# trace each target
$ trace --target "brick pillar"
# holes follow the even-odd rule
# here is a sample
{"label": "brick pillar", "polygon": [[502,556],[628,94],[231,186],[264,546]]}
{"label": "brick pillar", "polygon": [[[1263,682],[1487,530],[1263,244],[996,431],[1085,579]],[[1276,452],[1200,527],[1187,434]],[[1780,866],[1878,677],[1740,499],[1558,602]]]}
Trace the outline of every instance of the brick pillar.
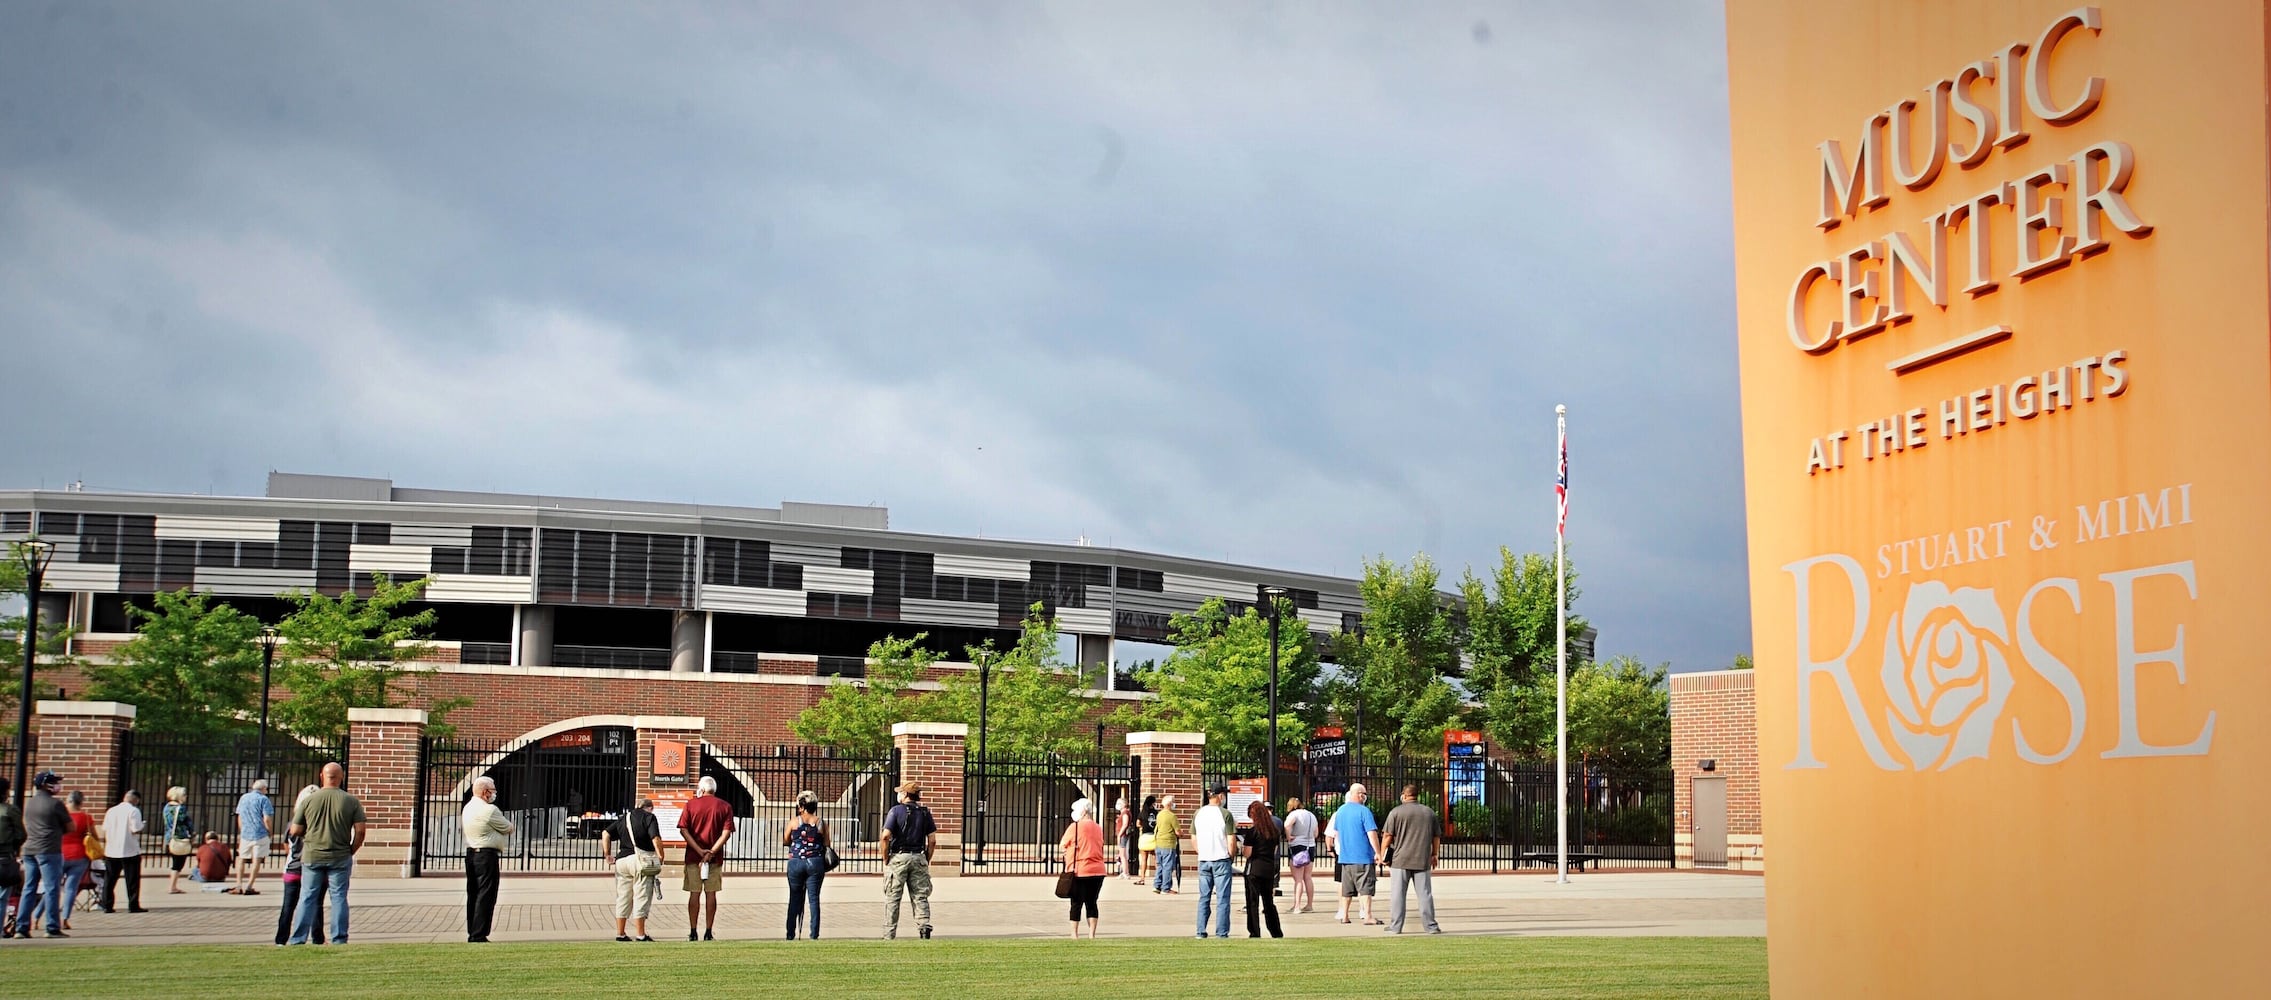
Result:
{"label": "brick pillar", "polygon": [[[1172,794],[1176,796],[1176,814],[1182,825],[1187,842],[1191,815],[1205,802],[1202,771],[1205,737],[1203,733],[1142,731],[1128,734],[1126,738],[1130,753],[1141,757],[1139,777],[1141,792],[1145,795]],[[1184,855],[1187,861],[1195,856],[1187,848]]]}
{"label": "brick pillar", "polygon": [[358,875],[407,876],[419,783],[419,751],[429,714],[425,710],[401,708],[351,708],[346,788],[362,802],[368,825],[365,847],[358,856]]}
{"label": "brick pillar", "polygon": [[[901,722],[892,726],[893,746],[901,754],[899,782],[921,782],[923,802],[932,811],[942,849],[949,847],[960,850],[965,792],[966,753],[969,727],[963,723]],[[934,864],[934,875],[946,872]],[[889,798],[897,803],[895,791]]]}
{"label": "brick pillar", "polygon": [[[76,789],[84,793],[87,810],[99,824],[105,810],[126,790],[120,786],[121,738],[131,728],[137,713],[136,706],[113,702],[45,701],[35,701],[36,757],[28,775],[50,769],[64,777],[63,794]],[[145,808],[150,797],[145,791]]]}
{"label": "brick pillar", "polygon": [[[638,796],[652,798],[659,792],[683,792],[690,796],[700,776],[701,750],[706,719],[699,716],[636,716],[633,720],[638,746],[636,787]],[[675,743],[684,749],[682,773],[674,775],[657,775],[657,742]]]}

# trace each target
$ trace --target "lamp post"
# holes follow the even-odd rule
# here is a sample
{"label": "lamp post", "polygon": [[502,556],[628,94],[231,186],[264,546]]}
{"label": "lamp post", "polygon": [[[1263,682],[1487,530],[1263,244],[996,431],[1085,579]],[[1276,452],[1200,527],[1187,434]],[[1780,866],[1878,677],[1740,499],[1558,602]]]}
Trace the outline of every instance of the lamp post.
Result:
{"label": "lamp post", "polygon": [[34,536],[19,544],[18,556],[26,573],[26,626],[21,639],[23,650],[23,668],[21,680],[14,777],[12,788],[14,803],[20,813],[24,805],[30,756],[29,731],[33,694],[33,681],[38,635],[38,618],[45,573],[54,554],[54,546]]}
{"label": "lamp post", "polygon": [[979,773],[980,777],[977,801],[976,864],[981,866],[985,864],[984,856],[986,841],[987,797],[990,771],[986,747],[989,718],[989,698],[990,664],[993,657],[990,652],[980,652],[977,657],[980,676]]}
{"label": "lamp post", "polygon": [[1265,797],[1273,810],[1279,807],[1275,792],[1278,773],[1278,709],[1279,637],[1281,611],[1280,602],[1288,593],[1283,587],[1265,586],[1261,590],[1261,595],[1268,605],[1269,644],[1268,717],[1268,743],[1266,760]]}
{"label": "lamp post", "polygon": [[269,732],[270,710],[271,671],[276,647],[280,638],[278,631],[274,626],[262,626],[257,640],[262,650],[260,727],[256,753],[255,781],[265,777],[265,748]]}

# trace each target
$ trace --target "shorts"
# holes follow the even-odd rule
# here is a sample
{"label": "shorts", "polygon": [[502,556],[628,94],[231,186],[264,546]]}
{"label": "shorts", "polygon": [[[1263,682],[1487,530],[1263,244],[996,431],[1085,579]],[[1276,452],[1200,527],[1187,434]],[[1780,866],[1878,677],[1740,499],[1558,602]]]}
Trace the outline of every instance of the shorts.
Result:
{"label": "shorts", "polygon": [[240,849],[238,855],[240,859],[246,858],[265,859],[269,854],[273,838],[263,837],[252,839],[244,839],[240,841]]}
{"label": "shorts", "polygon": [[683,865],[682,890],[686,892],[720,892],[723,887],[723,861],[709,862],[709,878],[705,880],[701,876],[702,862],[689,862]]}
{"label": "shorts", "polygon": [[1370,897],[1376,894],[1376,877],[1374,866],[1369,864],[1343,864],[1338,866],[1337,875],[1340,886],[1339,896],[1346,898],[1361,896]]}

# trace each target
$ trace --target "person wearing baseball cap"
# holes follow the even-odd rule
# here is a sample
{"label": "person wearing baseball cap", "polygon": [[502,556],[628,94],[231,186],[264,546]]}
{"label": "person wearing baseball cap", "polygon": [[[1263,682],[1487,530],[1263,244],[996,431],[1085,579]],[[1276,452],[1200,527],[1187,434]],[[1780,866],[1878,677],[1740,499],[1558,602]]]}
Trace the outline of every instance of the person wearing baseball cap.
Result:
{"label": "person wearing baseball cap", "polygon": [[32,924],[45,909],[45,934],[51,938],[68,937],[61,927],[63,911],[62,879],[63,869],[62,838],[71,826],[70,813],[56,793],[62,783],[62,776],[51,770],[41,770],[32,780],[32,795],[26,800],[24,820],[26,835],[23,848],[23,885],[16,924],[16,936],[30,939]]}
{"label": "person wearing baseball cap", "polygon": [[932,886],[929,871],[929,860],[935,852],[937,826],[929,810],[921,802],[922,785],[910,780],[896,788],[901,801],[886,815],[878,846],[887,859],[884,889],[886,905],[885,939],[895,939],[903,895],[910,893],[919,937],[929,939],[932,935],[930,899]]}

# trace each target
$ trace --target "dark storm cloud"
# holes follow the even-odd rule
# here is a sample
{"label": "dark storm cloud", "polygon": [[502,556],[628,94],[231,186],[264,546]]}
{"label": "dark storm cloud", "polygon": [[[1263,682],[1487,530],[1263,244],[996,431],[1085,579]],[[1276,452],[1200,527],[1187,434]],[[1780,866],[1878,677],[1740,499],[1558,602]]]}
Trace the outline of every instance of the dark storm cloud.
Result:
{"label": "dark storm cloud", "polygon": [[1099,542],[1345,573],[1371,553],[1483,565],[1499,546],[1551,547],[1552,404],[1573,408],[1573,546],[1605,650],[1710,667],[1747,645],[1728,245],[1723,49],[1716,5],[1029,5],[521,6],[28,4],[0,3],[0,332],[31,381],[37,444],[0,455],[0,481],[251,493],[268,467],[394,476],[407,484],[761,503],[790,498],[889,503],[900,527]]}

